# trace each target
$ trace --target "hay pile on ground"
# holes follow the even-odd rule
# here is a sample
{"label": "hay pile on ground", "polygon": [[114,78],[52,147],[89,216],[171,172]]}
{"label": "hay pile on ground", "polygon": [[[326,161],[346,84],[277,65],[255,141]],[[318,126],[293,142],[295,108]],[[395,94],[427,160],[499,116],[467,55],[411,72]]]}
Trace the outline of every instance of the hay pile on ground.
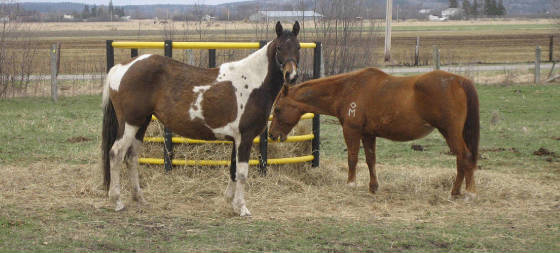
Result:
{"label": "hay pile on ground", "polygon": [[[478,171],[476,179],[480,196],[474,203],[448,199],[455,172],[453,168],[403,166],[399,167],[381,165],[377,166],[380,183],[379,193],[373,195],[367,192],[368,175],[366,166],[361,162],[358,169],[358,188],[350,188],[345,185],[347,169],[345,162],[324,159],[319,169],[308,166],[271,166],[266,177],[261,177],[254,166],[250,170],[246,198],[255,219],[288,219],[298,217],[333,217],[390,219],[405,220],[430,219],[434,222],[443,222],[444,213],[457,213],[469,216],[496,214],[514,217],[521,215],[530,223],[532,216],[557,210],[560,199],[560,187],[557,183],[530,175],[511,175],[482,170]],[[107,199],[105,192],[99,189],[101,179],[97,162],[93,159],[90,164],[82,165],[37,163],[30,166],[0,166],[0,192],[0,203],[30,210],[56,210],[60,208],[114,208]],[[168,174],[159,166],[140,166],[141,184],[148,202],[148,206],[138,206],[131,200],[126,169],[122,171],[123,195],[127,208],[124,212],[183,217],[235,216],[229,205],[223,201],[223,193],[229,179],[228,168],[196,167],[178,167]]]}

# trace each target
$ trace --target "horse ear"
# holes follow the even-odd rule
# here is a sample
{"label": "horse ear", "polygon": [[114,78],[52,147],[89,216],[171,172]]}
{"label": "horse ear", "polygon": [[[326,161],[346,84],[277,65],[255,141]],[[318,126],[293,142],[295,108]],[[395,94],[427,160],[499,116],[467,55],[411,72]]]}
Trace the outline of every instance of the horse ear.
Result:
{"label": "horse ear", "polygon": [[276,24],[276,33],[278,37],[281,36],[283,32],[283,28],[279,20]]}
{"label": "horse ear", "polygon": [[296,22],[294,23],[292,33],[296,36],[298,35],[300,28],[299,22],[298,21],[294,21]]}

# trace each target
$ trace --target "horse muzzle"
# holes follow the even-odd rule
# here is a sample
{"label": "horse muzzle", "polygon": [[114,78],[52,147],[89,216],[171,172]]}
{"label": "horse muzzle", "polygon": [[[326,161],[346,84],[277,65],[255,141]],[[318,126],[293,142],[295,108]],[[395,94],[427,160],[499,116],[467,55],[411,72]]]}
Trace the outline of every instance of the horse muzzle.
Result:
{"label": "horse muzzle", "polygon": [[297,65],[294,61],[290,61],[286,63],[283,68],[283,75],[285,82],[286,82],[291,85],[295,84],[297,80],[298,76],[298,69]]}
{"label": "horse muzzle", "polygon": [[282,142],[286,141],[287,137],[287,135],[282,134],[278,134],[270,133],[269,136],[273,141],[278,141]]}

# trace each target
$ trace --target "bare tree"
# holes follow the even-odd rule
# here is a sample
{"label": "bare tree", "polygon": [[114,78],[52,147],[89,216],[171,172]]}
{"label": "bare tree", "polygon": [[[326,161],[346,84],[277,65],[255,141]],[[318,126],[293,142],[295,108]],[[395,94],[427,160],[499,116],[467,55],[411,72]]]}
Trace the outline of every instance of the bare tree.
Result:
{"label": "bare tree", "polygon": [[360,67],[368,66],[372,63],[374,49],[377,36],[375,32],[376,23],[371,16],[371,12],[366,0],[314,0],[314,11],[320,13],[325,17],[319,20],[315,17],[315,38],[323,43],[323,49],[325,73],[329,75],[350,71]]}
{"label": "bare tree", "polygon": [[15,1],[5,0],[1,0],[0,3],[0,98],[7,98],[10,90],[13,97],[16,92],[26,92],[30,82],[30,77],[34,61],[37,54],[37,49],[30,38],[29,34],[33,28],[31,26],[18,21],[18,9]]}

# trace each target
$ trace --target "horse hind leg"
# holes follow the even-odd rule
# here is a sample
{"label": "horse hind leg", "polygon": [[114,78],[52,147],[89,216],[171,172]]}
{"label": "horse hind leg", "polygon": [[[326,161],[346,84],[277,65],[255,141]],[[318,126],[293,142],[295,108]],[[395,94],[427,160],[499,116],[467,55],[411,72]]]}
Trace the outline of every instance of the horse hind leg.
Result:
{"label": "horse hind leg", "polygon": [[[472,160],[472,153],[468,149],[462,135],[462,131],[449,131],[449,133],[444,135],[452,153],[456,154],[457,174],[452,188],[451,195],[455,198],[460,196],[463,179],[465,179],[466,183],[466,193],[465,199],[470,200],[476,198],[476,192],[474,180],[474,171],[476,167]],[[445,132],[439,131],[443,133]]]}
{"label": "horse hind leg", "polygon": [[378,189],[378,182],[376,174],[375,166],[376,160],[375,152],[376,138],[375,136],[370,136],[364,135],[362,138],[362,142],[364,147],[364,151],[370,175],[369,191],[374,194]]}
{"label": "horse hind leg", "polygon": [[142,143],[138,140],[134,140],[126,155],[125,161],[127,165],[129,172],[129,180],[130,180],[132,196],[133,200],[138,202],[141,204],[147,204],[143,196],[143,193],[140,187],[139,181],[138,168],[138,163],[139,149]]}
{"label": "horse hind leg", "polygon": [[132,196],[133,200],[138,202],[141,204],[146,204],[139,182],[138,169],[138,159],[140,148],[142,144],[143,139],[148,126],[151,121],[151,114],[142,126],[137,132],[135,138],[132,143],[125,157],[125,161],[129,170],[129,180],[130,180]]}
{"label": "horse hind leg", "polygon": [[224,196],[226,203],[232,203],[235,194],[236,174],[237,173],[236,166],[236,162],[237,156],[236,151],[236,147],[235,143],[233,143],[232,154],[231,152],[230,171],[230,180],[224,194]]}
{"label": "horse hind leg", "polygon": [[109,197],[111,201],[115,204],[115,211],[120,211],[125,207],[120,197],[120,173],[122,164],[126,154],[131,146],[134,140],[135,140],[135,136],[138,130],[138,127],[129,124],[125,124],[124,133],[121,138],[116,141],[113,145],[110,152],[110,157],[111,183],[109,193]]}

